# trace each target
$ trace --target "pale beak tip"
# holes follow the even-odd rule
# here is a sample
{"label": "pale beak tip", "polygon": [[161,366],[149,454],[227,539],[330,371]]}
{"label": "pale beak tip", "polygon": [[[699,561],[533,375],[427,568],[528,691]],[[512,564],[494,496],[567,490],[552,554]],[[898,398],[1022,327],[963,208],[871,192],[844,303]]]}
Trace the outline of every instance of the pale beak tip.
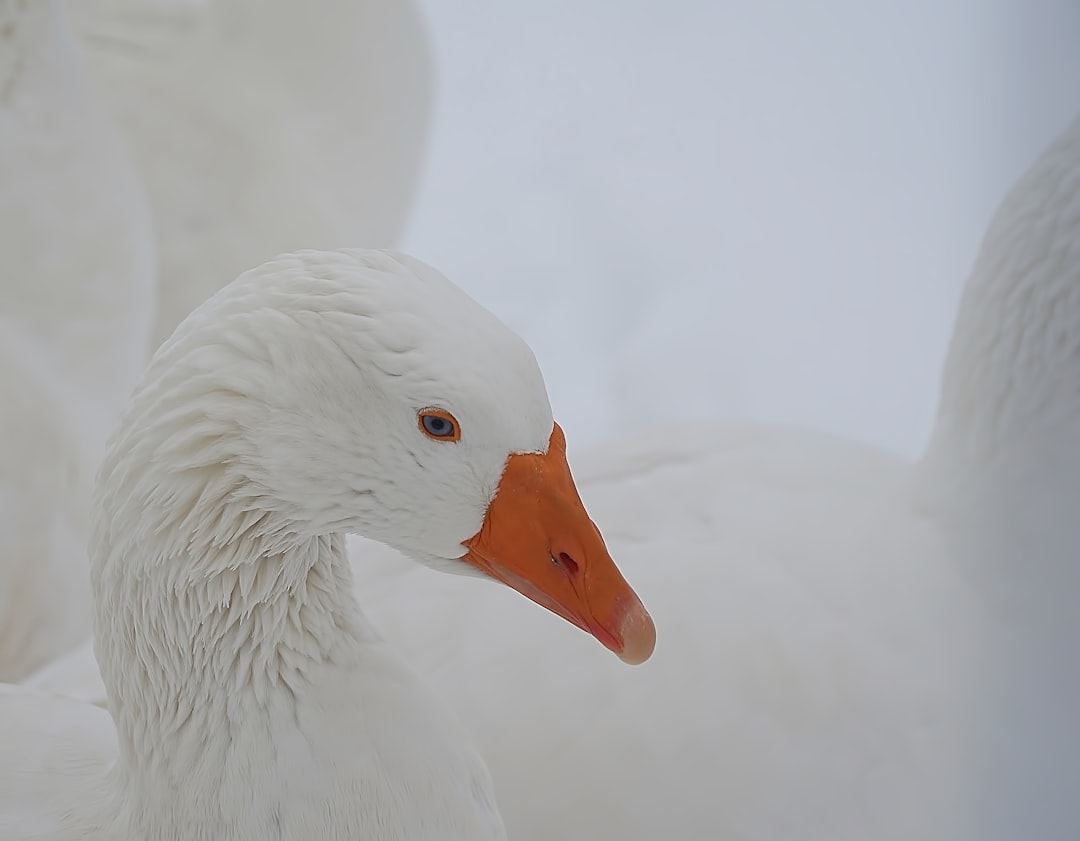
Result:
{"label": "pale beak tip", "polygon": [[618,654],[621,660],[630,665],[639,665],[649,659],[655,649],[656,635],[655,626],[650,616],[640,601],[634,599],[627,607],[619,623],[617,638],[622,641],[622,649]]}

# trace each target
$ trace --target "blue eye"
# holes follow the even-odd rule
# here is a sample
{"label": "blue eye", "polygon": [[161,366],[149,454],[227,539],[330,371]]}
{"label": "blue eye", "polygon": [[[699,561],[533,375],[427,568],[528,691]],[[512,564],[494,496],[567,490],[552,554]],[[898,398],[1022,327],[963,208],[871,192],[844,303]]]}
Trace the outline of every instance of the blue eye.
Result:
{"label": "blue eye", "polygon": [[431,435],[437,437],[446,437],[453,434],[453,424],[443,417],[431,415],[426,415],[423,418],[424,429]]}
{"label": "blue eye", "polygon": [[442,441],[456,441],[460,439],[460,428],[455,418],[448,412],[438,409],[431,408],[422,410],[418,414],[418,424],[422,432],[430,438]]}

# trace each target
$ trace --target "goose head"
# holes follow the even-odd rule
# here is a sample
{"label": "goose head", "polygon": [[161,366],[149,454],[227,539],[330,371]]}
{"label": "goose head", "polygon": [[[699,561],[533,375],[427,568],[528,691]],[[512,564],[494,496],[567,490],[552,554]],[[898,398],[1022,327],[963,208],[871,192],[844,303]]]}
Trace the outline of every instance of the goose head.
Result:
{"label": "goose head", "polygon": [[[113,441],[101,475],[95,582],[111,564],[156,566],[184,557],[188,576],[205,577],[244,565],[235,548],[242,544],[259,557],[287,554],[292,547],[342,532],[372,537],[433,568],[495,578],[590,633],[630,664],[650,656],[656,636],[649,615],[619,572],[579,498],[566,459],[563,432],[555,425],[540,370],[526,343],[432,268],[412,259],[384,252],[342,251],[288,254],[241,276],[194,312],[156,354]],[[136,514],[122,513],[131,499],[143,501]]]}

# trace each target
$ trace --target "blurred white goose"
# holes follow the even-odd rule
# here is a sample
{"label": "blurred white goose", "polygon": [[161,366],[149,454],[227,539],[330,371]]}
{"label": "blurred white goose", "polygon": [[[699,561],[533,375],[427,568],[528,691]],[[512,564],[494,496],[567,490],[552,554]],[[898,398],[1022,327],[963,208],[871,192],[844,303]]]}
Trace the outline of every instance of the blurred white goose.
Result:
{"label": "blurred white goose", "polygon": [[82,0],[71,5],[89,67],[121,130],[152,204],[158,248],[159,300],[152,340],[155,348],[195,306],[243,270],[275,254],[298,249],[392,244],[402,230],[418,178],[430,107],[430,65],[427,42],[418,16],[410,0],[313,0],[301,4],[245,0]]}
{"label": "blurred white goose", "polygon": [[38,0],[28,3],[0,0],[0,239],[6,267],[0,279],[0,552],[0,679],[17,679],[90,633],[90,609],[85,554],[88,478],[103,453],[104,438],[151,351],[198,302],[249,265],[302,244],[392,243],[403,223],[419,167],[429,102],[427,48],[417,17],[407,0],[322,1],[300,5],[188,0]]}
{"label": "blurred white goose", "polygon": [[[609,544],[665,631],[650,668],[618,681],[607,662],[554,635],[498,592],[484,593],[464,611],[456,582],[402,567],[385,555],[381,570],[365,563],[358,588],[372,599],[372,618],[462,713],[492,771],[509,835],[516,839],[790,839],[822,841],[1075,839],[1080,837],[1080,701],[1079,520],[1080,480],[1080,127],[1077,122],[1010,193],[992,224],[966,290],[945,369],[938,426],[926,458],[916,466],[853,443],[794,429],[716,424],[662,429],[605,448],[580,461],[577,475],[590,510],[606,525]],[[423,605],[423,624],[390,612],[398,591]],[[514,629],[492,641],[491,627]]]}
{"label": "blurred white goose", "polygon": [[89,585],[84,554],[86,505],[93,467],[101,458],[107,429],[143,367],[151,323],[154,253],[146,203],[116,135],[88,83],[63,13],[66,3],[43,0],[25,3],[0,0],[0,250],[4,261],[0,285],[0,679],[16,679],[83,638],[89,630]]}
{"label": "blurred white goose", "polygon": [[[110,443],[95,493],[90,554],[96,609],[96,643],[112,716],[92,706],[14,686],[0,694],[0,838],[200,840],[205,838],[476,839],[504,837],[486,769],[457,724],[379,639],[357,608],[343,534],[354,531],[387,542],[424,565],[495,577],[590,632],[629,663],[646,660],[655,642],[652,621],[617,570],[577,495],[540,373],[526,344],[430,267],[386,252],[350,252],[289,254],[240,277],[191,315],[157,353]],[[399,610],[413,613],[402,593]]]}

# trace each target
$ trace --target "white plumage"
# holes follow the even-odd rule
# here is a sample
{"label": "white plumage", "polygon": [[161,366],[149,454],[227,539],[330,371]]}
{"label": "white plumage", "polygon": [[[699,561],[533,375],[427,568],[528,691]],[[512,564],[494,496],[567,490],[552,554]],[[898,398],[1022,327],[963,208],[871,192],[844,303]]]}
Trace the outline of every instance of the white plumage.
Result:
{"label": "white plumage", "polygon": [[[366,612],[465,718],[491,768],[512,838],[964,839],[1074,839],[1080,829],[1080,730],[1073,718],[1080,701],[1080,670],[1071,647],[1079,631],[1073,607],[1080,571],[1075,562],[1076,434],[1080,394],[1080,126],[1073,126],[1008,197],[989,232],[965,295],[945,373],[938,427],[925,459],[915,465],[826,435],[785,428],[719,424],[660,430],[603,448],[584,459],[577,472],[586,500],[605,526],[615,555],[638,581],[662,628],[661,647],[648,669],[628,676],[565,629],[495,588],[484,591],[401,564],[393,552],[362,542],[356,589]],[[86,650],[34,679],[37,685],[102,701],[92,678],[75,685]],[[101,714],[79,707],[86,720],[108,724]],[[54,771],[72,760],[42,758]],[[50,738],[41,749],[70,749]]]}
{"label": "white plumage", "polygon": [[412,6],[402,0],[292,4],[186,0],[8,0],[0,3],[0,241],[6,262],[0,295],[0,626],[0,679],[17,679],[90,632],[84,553],[89,479],[103,451],[105,435],[150,353],[195,305],[249,266],[294,248],[393,243],[405,220],[426,135],[429,76],[426,42]]}
{"label": "white plumage", "polygon": [[152,316],[154,248],[146,201],[117,135],[87,82],[74,38],[57,3],[39,0],[30,3],[0,2],[0,235],[4,261],[0,306],[0,678],[15,679],[71,646],[89,631],[89,599],[85,560],[85,510],[92,473],[101,456],[106,431],[144,363]]}
{"label": "white plumage", "polygon": [[[791,428],[714,423],[657,429],[585,454],[575,466],[582,495],[662,629],[656,655],[642,671],[618,676],[607,662],[498,592],[484,591],[462,612],[459,584],[384,560],[382,571],[358,567],[358,591],[370,599],[372,619],[460,711],[491,768],[509,835],[519,841],[559,838],[731,838],[829,841],[1074,839],[1080,832],[1080,724],[1080,662],[1077,658],[1080,526],[1075,516],[1080,484],[1080,133],[1079,122],[1047,151],[1007,197],[990,228],[964,294],[944,374],[938,427],[925,458],[916,465],[833,436]],[[428,623],[408,622],[391,608],[399,591],[423,608]],[[514,629],[492,641],[491,627]]]}
{"label": "white plumage", "polygon": [[431,83],[427,41],[416,12],[408,0],[317,0],[300,4],[241,0],[84,0],[70,5],[89,69],[119,129],[149,197],[155,221],[159,295],[150,351],[198,304],[244,270],[277,254],[302,248],[383,247],[396,241],[411,204],[427,134]]}
{"label": "white plumage", "polygon": [[[504,837],[486,769],[455,720],[376,635],[356,606],[342,532],[361,532],[388,542],[422,563],[452,572],[489,572],[583,627],[633,662],[649,656],[652,624],[614,566],[570,484],[561,435],[553,423],[540,371],[524,342],[450,283],[421,263],[381,252],[306,252],[282,257],[241,277],[193,313],[155,355],[109,446],[96,488],[90,556],[96,611],[96,645],[118,744],[108,715],[89,705],[10,686],[0,697],[0,837],[13,841],[35,838],[184,839],[210,838],[475,839]],[[438,440],[417,420],[435,406],[458,426],[459,438]]]}

